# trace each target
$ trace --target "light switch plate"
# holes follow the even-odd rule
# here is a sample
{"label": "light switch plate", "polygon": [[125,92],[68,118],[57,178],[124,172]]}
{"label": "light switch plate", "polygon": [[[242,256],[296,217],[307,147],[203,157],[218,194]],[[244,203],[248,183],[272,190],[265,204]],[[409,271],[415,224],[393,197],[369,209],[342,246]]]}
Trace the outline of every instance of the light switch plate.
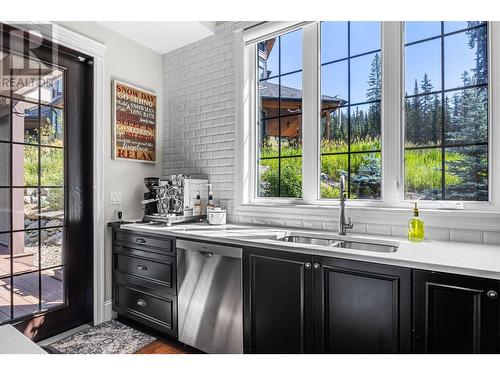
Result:
{"label": "light switch plate", "polygon": [[117,205],[121,204],[121,192],[110,192],[109,195],[109,204],[112,205]]}

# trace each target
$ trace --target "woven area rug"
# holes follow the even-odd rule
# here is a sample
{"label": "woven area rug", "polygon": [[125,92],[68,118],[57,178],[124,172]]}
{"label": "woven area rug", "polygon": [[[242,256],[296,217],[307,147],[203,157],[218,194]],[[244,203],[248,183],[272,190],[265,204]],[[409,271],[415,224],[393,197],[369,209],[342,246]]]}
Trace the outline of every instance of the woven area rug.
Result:
{"label": "woven area rug", "polygon": [[44,349],[50,353],[57,354],[132,354],[143,348],[156,340],[153,336],[146,334],[115,320],[112,320],[81,331],[44,347]]}

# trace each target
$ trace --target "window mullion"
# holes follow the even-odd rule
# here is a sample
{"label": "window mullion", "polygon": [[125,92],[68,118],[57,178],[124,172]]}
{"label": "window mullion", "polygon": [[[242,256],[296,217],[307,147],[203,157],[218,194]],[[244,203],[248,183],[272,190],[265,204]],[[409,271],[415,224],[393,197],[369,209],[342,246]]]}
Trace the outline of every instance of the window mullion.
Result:
{"label": "window mullion", "polygon": [[402,56],[403,50],[403,28],[401,22],[382,22],[382,103],[381,107],[382,135],[382,198],[385,203],[397,203],[403,201],[403,157],[402,153],[403,131],[403,118],[402,114],[403,102],[402,98],[403,72]]}
{"label": "window mullion", "polygon": [[303,28],[303,100],[302,142],[303,142],[302,170],[303,174],[302,179],[303,200],[307,203],[316,201],[319,197],[319,164],[320,160],[319,153],[319,78],[319,23],[314,23]]}

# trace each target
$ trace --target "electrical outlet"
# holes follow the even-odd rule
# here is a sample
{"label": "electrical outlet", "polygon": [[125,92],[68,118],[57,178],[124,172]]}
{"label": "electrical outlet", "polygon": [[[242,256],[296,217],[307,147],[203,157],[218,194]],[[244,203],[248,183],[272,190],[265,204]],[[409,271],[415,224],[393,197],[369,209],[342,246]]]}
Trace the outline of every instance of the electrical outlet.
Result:
{"label": "electrical outlet", "polygon": [[110,192],[109,195],[109,204],[112,205],[117,205],[121,204],[121,192]]}

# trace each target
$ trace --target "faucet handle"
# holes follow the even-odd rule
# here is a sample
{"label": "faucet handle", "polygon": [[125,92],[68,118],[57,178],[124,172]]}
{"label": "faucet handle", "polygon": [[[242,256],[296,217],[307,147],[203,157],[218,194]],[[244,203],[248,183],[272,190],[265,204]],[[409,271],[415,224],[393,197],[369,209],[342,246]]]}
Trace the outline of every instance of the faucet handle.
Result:
{"label": "faucet handle", "polygon": [[353,224],[350,217],[349,218],[348,216],[347,221],[346,227],[350,229],[354,228],[353,227]]}

